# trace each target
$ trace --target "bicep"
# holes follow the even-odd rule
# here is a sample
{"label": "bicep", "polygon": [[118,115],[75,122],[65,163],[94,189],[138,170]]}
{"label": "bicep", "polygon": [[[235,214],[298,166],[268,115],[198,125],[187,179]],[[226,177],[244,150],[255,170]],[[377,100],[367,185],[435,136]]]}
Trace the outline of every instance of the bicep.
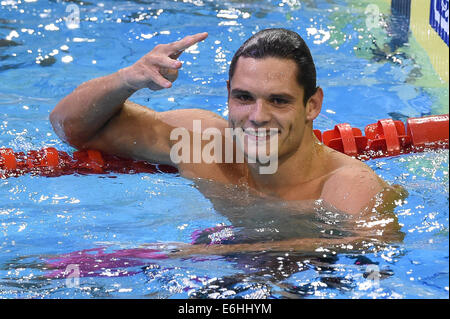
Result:
{"label": "bicep", "polygon": [[159,163],[173,165],[170,159],[170,149],[173,143],[170,139],[170,135],[173,129],[178,127],[185,128],[190,132],[192,128],[193,119],[200,119],[204,122],[209,122],[210,126],[217,124],[218,116],[211,112],[203,110],[193,109],[185,109],[162,112],[156,112],[144,106],[134,103],[130,101],[126,101],[123,107],[100,131],[94,138],[83,146],[83,148],[97,149],[110,154],[141,160],[153,161]]}

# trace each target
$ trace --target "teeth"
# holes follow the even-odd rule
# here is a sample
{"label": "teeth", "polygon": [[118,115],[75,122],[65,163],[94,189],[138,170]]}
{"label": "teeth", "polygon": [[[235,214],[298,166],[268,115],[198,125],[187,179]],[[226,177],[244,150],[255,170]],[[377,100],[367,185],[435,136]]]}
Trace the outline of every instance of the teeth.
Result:
{"label": "teeth", "polygon": [[260,131],[250,130],[246,132],[248,134],[259,137],[266,137],[266,131]]}
{"label": "teeth", "polygon": [[250,128],[248,129],[246,129],[245,132],[246,134],[258,137],[265,137],[269,135],[269,136],[278,134],[277,133],[277,130],[269,130],[271,131],[263,130],[257,130]]}

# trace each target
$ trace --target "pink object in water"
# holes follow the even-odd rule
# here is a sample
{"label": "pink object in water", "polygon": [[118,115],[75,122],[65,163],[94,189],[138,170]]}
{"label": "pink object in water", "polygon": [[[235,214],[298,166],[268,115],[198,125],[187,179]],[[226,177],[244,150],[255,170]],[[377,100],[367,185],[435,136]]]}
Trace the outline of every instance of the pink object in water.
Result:
{"label": "pink object in water", "polygon": [[147,265],[149,260],[160,259],[165,259],[169,257],[160,250],[139,248],[119,250],[111,253],[104,253],[105,247],[96,248],[77,251],[51,258],[46,259],[48,269],[49,268],[54,270],[44,276],[48,278],[65,278],[71,274],[66,269],[73,269],[74,264],[79,271],[79,277],[100,277],[123,276],[128,276],[136,274],[136,271],[131,272],[126,269],[130,267]]}

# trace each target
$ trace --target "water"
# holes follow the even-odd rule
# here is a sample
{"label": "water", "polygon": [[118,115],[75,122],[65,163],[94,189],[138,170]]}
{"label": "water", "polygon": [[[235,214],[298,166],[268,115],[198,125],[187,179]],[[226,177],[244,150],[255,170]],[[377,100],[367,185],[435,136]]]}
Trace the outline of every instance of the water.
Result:
{"label": "water", "polygon": [[[170,251],[171,243],[191,243],[191,234],[206,228],[230,224],[198,190],[193,182],[172,174],[99,175],[83,176],[74,175],[51,178],[30,175],[0,180],[0,298],[189,298],[448,298],[448,150],[443,150],[368,161],[369,166],[390,183],[401,184],[410,194],[395,210],[405,236],[403,243],[388,245],[379,251],[368,249],[360,251],[302,253],[291,251],[218,255],[198,255],[188,258],[159,259],[126,254],[126,249],[150,249],[158,243]],[[159,111],[180,108],[205,108],[226,117],[226,85],[228,62],[241,43],[253,33],[265,27],[285,27],[299,32],[309,44],[318,69],[318,83],[326,92],[323,110],[314,127],[326,131],[342,121],[361,128],[382,118],[404,119],[411,116],[448,113],[448,84],[440,81],[414,38],[394,52],[384,52],[386,27],[367,30],[365,8],[369,3],[338,1],[129,1],[77,2],[81,20],[79,28],[69,29],[66,24],[68,2],[59,1],[5,1],[0,2],[0,145],[22,151],[51,146],[70,153],[73,149],[59,140],[50,126],[48,115],[59,100],[84,81],[113,72],[134,62],[157,44],[176,40],[188,34],[207,31],[209,38],[183,54],[184,68],[173,88],[156,92],[141,90],[131,100]],[[100,249],[90,253],[101,269],[105,261],[112,260],[121,266],[102,269],[94,276],[81,277],[77,287],[73,287],[63,278],[51,278],[47,263],[51,257],[87,249]],[[379,2],[381,17],[388,24],[391,19],[383,2]],[[371,266],[383,275],[379,281],[371,280]],[[378,46],[371,45],[373,36]]]}

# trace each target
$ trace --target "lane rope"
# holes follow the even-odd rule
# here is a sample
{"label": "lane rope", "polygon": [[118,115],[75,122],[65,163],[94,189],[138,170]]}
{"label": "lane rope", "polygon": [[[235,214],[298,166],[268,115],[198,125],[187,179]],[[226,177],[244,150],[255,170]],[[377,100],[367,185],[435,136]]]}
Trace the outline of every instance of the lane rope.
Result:
{"label": "lane rope", "polygon": [[[314,133],[319,140],[329,147],[346,154],[362,160],[399,155],[414,152],[421,152],[428,150],[449,148],[449,114],[412,118],[408,119],[406,125],[401,121],[389,119],[383,119],[375,123],[367,125],[364,130],[364,136],[360,129],[352,127],[346,123],[336,125],[333,130],[322,131],[314,129]],[[95,174],[120,173],[124,174],[143,173],[176,173],[177,169],[171,166],[127,159],[103,153],[97,150],[83,150],[75,151],[72,156],[51,146],[40,150],[33,150],[26,152],[15,152],[10,148],[0,148],[0,178],[16,177],[26,174],[45,176],[51,177],[72,174]]]}

